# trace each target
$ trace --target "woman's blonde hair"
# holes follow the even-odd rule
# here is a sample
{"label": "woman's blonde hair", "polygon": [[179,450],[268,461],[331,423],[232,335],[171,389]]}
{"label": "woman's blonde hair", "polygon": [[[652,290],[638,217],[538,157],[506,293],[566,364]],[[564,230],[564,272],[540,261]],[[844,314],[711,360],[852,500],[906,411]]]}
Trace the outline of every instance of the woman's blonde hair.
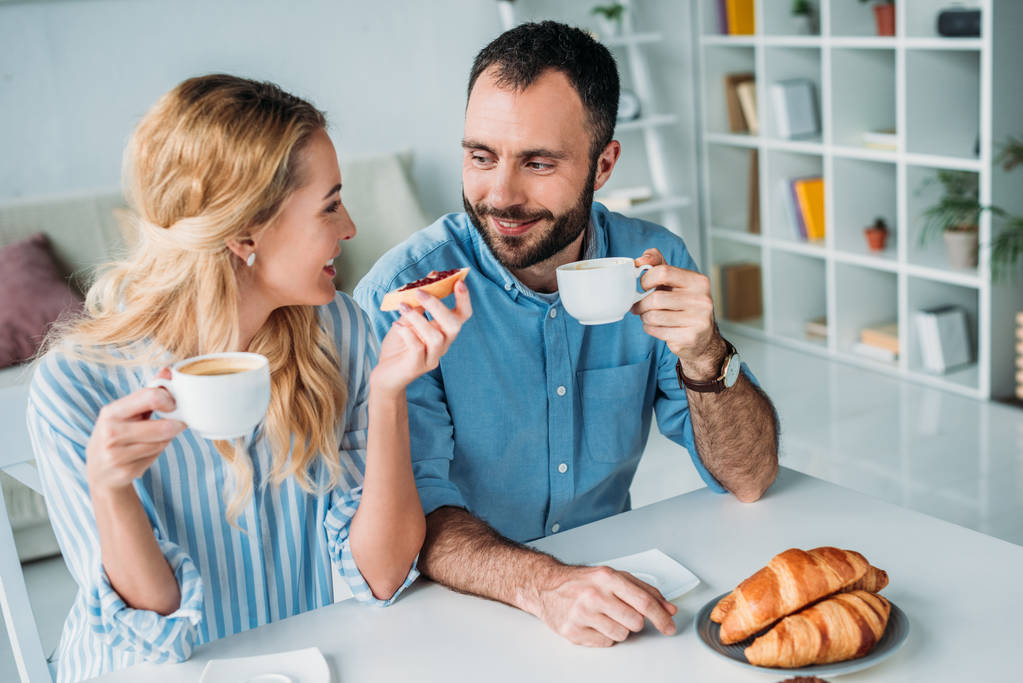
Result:
{"label": "woman's blonde hair", "polygon": [[[238,349],[239,291],[237,271],[245,265],[227,246],[227,240],[250,238],[274,222],[286,197],[304,183],[300,154],[311,135],[326,128],[323,112],[272,84],[219,74],[188,79],[163,96],[139,123],[124,155],[124,191],[131,210],[125,214],[136,240],[126,259],[106,265],[88,291],[83,316],[60,329],[53,340],[83,355],[100,355],[114,362],[153,363],[157,352],[165,364],[199,354]],[[334,487],[340,478],[337,431],[347,397],[334,343],[321,326],[312,306],[290,306],[276,309],[245,349],[267,356],[271,372],[271,400],[263,431],[274,454],[270,480],[276,485],[292,474],[306,491],[318,490],[310,469],[318,455],[330,476],[326,486]],[[239,443],[215,442],[218,450],[230,464],[235,486],[226,513],[233,524],[251,496],[253,468],[245,446]]]}

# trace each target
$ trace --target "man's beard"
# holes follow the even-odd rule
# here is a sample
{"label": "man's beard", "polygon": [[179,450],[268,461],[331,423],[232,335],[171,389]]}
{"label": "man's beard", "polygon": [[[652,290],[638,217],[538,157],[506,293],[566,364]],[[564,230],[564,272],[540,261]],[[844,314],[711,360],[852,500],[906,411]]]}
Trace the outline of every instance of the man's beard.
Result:
{"label": "man's beard", "polygon": [[[512,206],[499,211],[483,203],[474,206],[469,203],[463,191],[463,205],[468,216],[488,247],[500,263],[507,269],[524,269],[549,259],[571,244],[586,228],[589,222],[594,192],[593,188],[596,169],[594,165],[577,203],[565,213],[555,217],[550,211],[530,212],[519,206]],[[489,223],[484,219],[488,216],[501,220],[525,221],[542,220],[554,221],[546,234],[533,244],[526,243],[534,229],[522,236],[507,236],[493,231]]]}

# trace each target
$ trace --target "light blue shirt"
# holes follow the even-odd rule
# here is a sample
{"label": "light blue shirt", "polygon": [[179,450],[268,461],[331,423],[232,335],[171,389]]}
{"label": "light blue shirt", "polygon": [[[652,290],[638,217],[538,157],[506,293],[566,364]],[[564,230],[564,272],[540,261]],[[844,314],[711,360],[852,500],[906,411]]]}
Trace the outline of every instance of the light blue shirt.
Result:
{"label": "light blue shirt", "polygon": [[[350,397],[338,433],[342,479],[338,487],[321,495],[308,494],[290,477],[279,486],[263,483],[273,459],[266,439],[257,440],[249,451],[254,467],[254,494],[233,528],[226,518],[224,497],[227,467],[211,442],[188,430],[177,436],[134,486],[181,590],[180,608],[168,616],[128,607],[111,586],[102,565],[98,535],[85,473],[85,449],[101,407],[145,386],[160,368],[119,367],[74,360],[55,350],[44,357],[33,376],[27,418],[51,520],[65,561],[79,589],[64,628],[56,659],[58,681],[77,681],[143,662],[177,662],[188,658],[194,646],[333,603],[332,563],[339,566],[356,599],[379,604],[357,568],[349,548],[348,529],[359,503],[366,455],[368,379],[378,356],[378,345],[364,313],[347,297],[339,293],[332,303],[318,309],[321,324],[335,342]],[[327,481],[326,469],[318,465],[312,470],[314,482]],[[418,575],[414,563],[401,591]]]}
{"label": "light blue shirt", "polygon": [[[431,272],[468,266],[473,269],[467,278],[474,312],[436,369],[408,386],[412,459],[419,493],[426,514],[442,506],[463,506],[509,538],[524,542],[628,510],[629,489],[646,443],[654,411],[662,433],[687,450],[699,474],[712,490],[725,491],[706,469],[697,454],[686,396],[675,375],[676,358],[664,343],[644,333],[640,319],[632,313],[616,324],[584,326],[567,315],[559,299],[544,301],[499,264],[465,214],[448,214],[384,255],[355,289],[355,298],[372,317],[378,336],[382,337],[398,314],[379,311],[380,299],[388,291]],[[591,216],[590,256],[640,256],[646,248],[657,247],[671,265],[698,270],[681,239],[662,227],[613,213],[595,202]]]}

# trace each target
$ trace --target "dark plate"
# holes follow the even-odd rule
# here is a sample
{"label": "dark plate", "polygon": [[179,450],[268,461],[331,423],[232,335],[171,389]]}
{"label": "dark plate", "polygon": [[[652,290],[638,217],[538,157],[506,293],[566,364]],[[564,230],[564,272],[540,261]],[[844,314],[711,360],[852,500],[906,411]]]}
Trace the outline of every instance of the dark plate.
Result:
{"label": "dark plate", "polygon": [[699,637],[703,644],[716,654],[744,667],[774,673],[824,677],[845,674],[864,669],[877,664],[897,651],[905,643],[909,630],[909,622],[904,612],[890,601],[891,609],[887,626],[880,640],[868,654],[860,658],[835,663],[788,669],[755,666],[749,663],[744,654],[745,648],[753,642],[757,634],[741,642],[730,645],[721,644],[719,636],[720,625],[711,621],[709,617],[714,607],[721,598],[726,597],[727,592],[711,600],[701,608],[694,619],[694,626]]}

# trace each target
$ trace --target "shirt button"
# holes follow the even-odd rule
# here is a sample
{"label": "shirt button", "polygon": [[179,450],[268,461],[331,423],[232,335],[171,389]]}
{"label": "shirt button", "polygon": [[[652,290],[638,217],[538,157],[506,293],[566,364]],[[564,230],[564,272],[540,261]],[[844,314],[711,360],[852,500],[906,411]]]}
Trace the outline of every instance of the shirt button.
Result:
{"label": "shirt button", "polygon": [[560,524],[558,523],[554,523],[551,528],[552,533],[557,533],[560,529]]}
{"label": "shirt button", "polygon": [[558,467],[558,472],[563,474],[567,472],[568,468],[567,464],[565,463],[560,463]]}
{"label": "shirt button", "polygon": [[504,288],[506,291],[510,291],[511,290],[513,285],[510,282],[505,284]]}
{"label": "shirt button", "polygon": [[561,385],[557,387],[556,392],[558,396],[565,396],[567,392],[567,391],[566,387],[562,385]]}
{"label": "shirt button", "polygon": [[552,318],[552,319],[557,317],[557,309],[552,308],[549,313],[550,318]]}

